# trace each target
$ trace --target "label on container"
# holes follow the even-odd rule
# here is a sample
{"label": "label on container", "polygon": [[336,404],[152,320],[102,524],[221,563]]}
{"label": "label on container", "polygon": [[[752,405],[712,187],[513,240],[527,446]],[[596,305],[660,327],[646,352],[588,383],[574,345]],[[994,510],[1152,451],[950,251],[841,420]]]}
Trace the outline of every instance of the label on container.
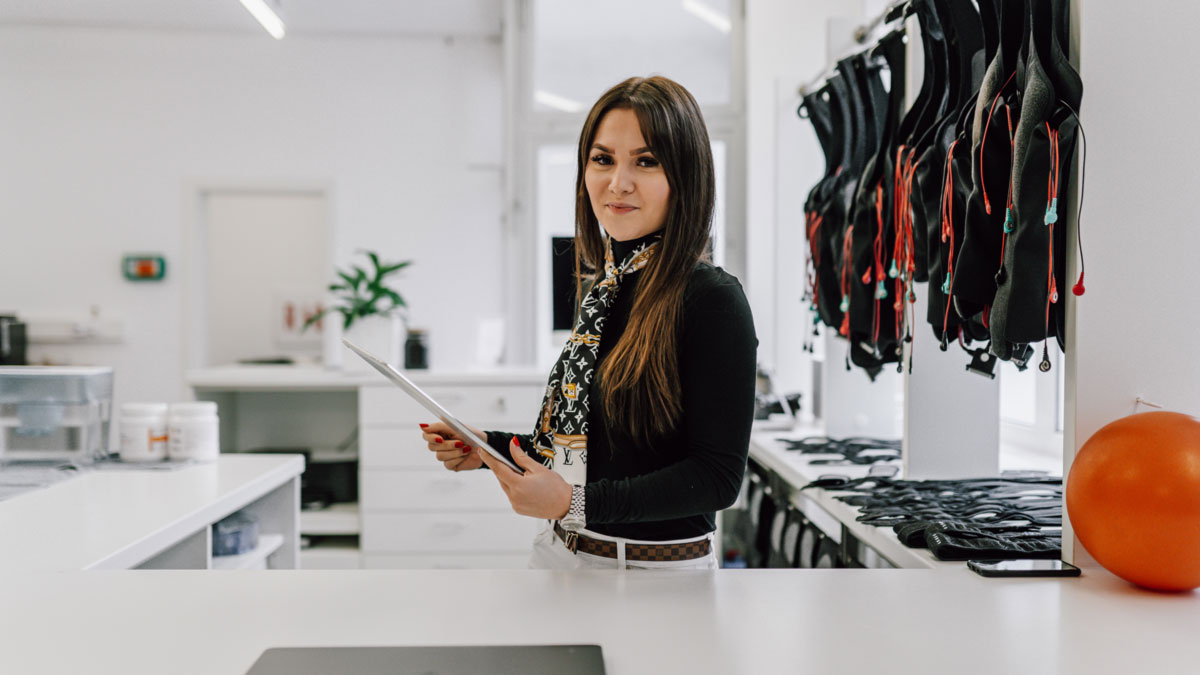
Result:
{"label": "label on container", "polygon": [[168,430],[168,453],[171,459],[206,461],[215,460],[219,454],[218,421],[214,418],[208,419],[189,419],[173,421]]}
{"label": "label on container", "polygon": [[122,461],[158,461],[166,458],[168,449],[168,435],[166,425],[161,422],[123,421],[120,425],[120,431],[119,435],[120,443],[119,453]]}

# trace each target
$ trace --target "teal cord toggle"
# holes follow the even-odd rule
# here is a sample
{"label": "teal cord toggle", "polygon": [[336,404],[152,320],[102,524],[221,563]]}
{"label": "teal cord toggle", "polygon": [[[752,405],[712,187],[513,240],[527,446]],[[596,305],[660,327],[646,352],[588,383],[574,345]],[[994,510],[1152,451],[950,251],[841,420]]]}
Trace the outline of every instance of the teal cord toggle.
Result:
{"label": "teal cord toggle", "polygon": [[1057,209],[1058,198],[1056,197],[1051,199],[1051,203],[1047,208],[1044,220],[1045,225],[1049,225],[1057,222],[1058,218]]}
{"label": "teal cord toggle", "polygon": [[941,290],[944,295],[950,295],[950,290],[951,276],[948,272],[941,287]]}
{"label": "teal cord toggle", "polygon": [[898,277],[899,271],[895,259],[893,259],[888,273],[889,277],[894,279]]}
{"label": "teal cord toggle", "polygon": [[849,299],[847,295],[844,295],[841,300],[839,307],[841,312],[847,312],[849,309]]}
{"label": "teal cord toggle", "polygon": [[886,299],[888,295],[884,282],[881,280],[877,283],[875,292],[874,297],[879,300]]}
{"label": "teal cord toggle", "polygon": [[1011,208],[1007,208],[1006,210],[1004,223],[1003,226],[1004,233],[1008,234],[1014,231],[1012,212]]}

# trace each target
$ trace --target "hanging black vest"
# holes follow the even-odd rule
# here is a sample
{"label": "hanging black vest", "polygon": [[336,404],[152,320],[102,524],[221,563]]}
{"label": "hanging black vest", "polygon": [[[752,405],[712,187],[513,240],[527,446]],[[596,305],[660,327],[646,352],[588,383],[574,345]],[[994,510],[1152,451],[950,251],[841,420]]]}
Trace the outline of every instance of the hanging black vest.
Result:
{"label": "hanging black vest", "polygon": [[[1062,347],[1065,282],[1066,208],[1066,190],[1077,131],[1076,112],[1082,99],[1082,82],[1061,48],[1056,18],[1065,26],[1066,8],[1062,0],[1027,0],[1028,32],[1026,40],[1025,65],[1020,84],[1023,97],[1020,119],[1015,134],[1014,150],[1012,231],[1007,238],[990,321],[993,353],[1006,359],[1025,344],[1057,337]],[[1041,369],[1048,370],[1050,364],[1044,347]]]}

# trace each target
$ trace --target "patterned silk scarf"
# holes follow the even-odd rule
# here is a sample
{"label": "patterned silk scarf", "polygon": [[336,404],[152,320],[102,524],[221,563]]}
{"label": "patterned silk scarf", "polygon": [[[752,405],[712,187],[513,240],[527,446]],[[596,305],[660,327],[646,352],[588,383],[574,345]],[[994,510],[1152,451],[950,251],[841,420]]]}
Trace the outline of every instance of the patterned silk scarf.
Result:
{"label": "patterned silk scarf", "polygon": [[577,322],[560,358],[551,372],[540,416],[533,434],[534,449],[543,457],[543,463],[558,473],[571,485],[586,485],[588,419],[590,406],[589,397],[595,374],[599,344],[607,315],[617,296],[623,277],[641,270],[651,259],[662,236],[655,236],[638,246],[618,265],[614,263],[611,242],[607,245],[604,278],[593,286],[583,299]]}

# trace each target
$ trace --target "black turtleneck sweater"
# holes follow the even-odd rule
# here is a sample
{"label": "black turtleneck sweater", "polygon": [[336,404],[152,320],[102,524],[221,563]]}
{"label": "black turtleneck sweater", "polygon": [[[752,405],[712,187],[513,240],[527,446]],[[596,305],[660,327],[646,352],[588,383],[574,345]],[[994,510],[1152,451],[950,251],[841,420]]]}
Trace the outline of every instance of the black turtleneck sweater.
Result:
{"label": "black turtleneck sweater", "polygon": [[[745,469],[753,415],[757,341],[749,305],[737,279],[720,268],[698,262],[686,289],[677,347],[682,413],[677,430],[648,447],[634,440],[626,431],[610,425],[604,410],[601,386],[594,383],[590,393],[586,504],[587,529],[610,536],[655,541],[693,538],[715,530],[715,512],[732,504],[738,495]],[[635,273],[623,280],[602,332],[596,366],[606,358],[627,326],[641,273]],[[612,241],[614,259],[618,262],[649,237],[625,242]],[[494,449],[509,448],[512,432],[488,432],[488,442]],[[516,434],[526,452],[536,459],[529,434]],[[531,427],[539,411],[530,410]]]}

